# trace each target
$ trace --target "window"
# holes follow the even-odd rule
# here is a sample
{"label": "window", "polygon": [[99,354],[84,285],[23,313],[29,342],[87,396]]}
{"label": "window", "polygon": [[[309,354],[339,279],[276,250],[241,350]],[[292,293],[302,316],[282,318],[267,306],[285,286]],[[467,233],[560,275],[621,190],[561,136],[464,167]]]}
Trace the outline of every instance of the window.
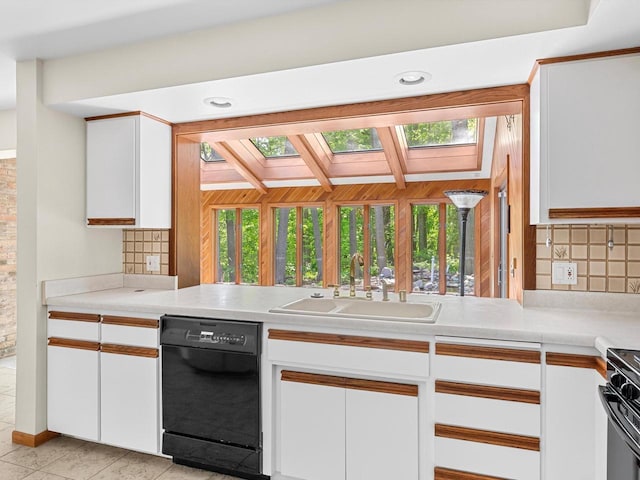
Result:
{"label": "window", "polygon": [[[460,223],[457,208],[451,204],[447,204],[446,209],[446,260],[447,264],[446,269],[446,292],[458,294],[460,290],[460,278],[459,274],[460,254]],[[474,295],[475,251],[475,208],[468,213],[466,230],[465,257],[465,276],[464,283],[465,295]]]}
{"label": "window", "polygon": [[413,291],[436,294],[440,292],[440,259],[439,255],[440,213],[439,205],[413,205],[412,210],[412,265]]}
{"label": "window", "polygon": [[225,162],[224,158],[220,155],[206,142],[202,142],[200,145],[200,156],[201,160],[208,163],[219,162]]}
{"label": "window", "polygon": [[364,129],[359,129],[325,132],[321,134],[334,154],[373,151],[378,151],[383,150],[375,128],[366,128]]}
{"label": "window", "polygon": [[262,154],[266,158],[278,158],[283,157],[298,156],[299,154],[286,136],[276,136],[274,137],[258,137],[250,139],[251,141]]}
{"label": "window", "polygon": [[354,260],[354,273],[356,288],[363,289],[369,286],[373,289],[379,289],[383,278],[392,285],[395,283],[395,209],[393,205],[366,205],[362,206],[342,206],[339,210],[340,227],[339,248],[339,260],[340,284],[346,286],[350,284],[351,267],[352,259],[357,252],[363,255],[364,265],[360,266],[358,262]]}
{"label": "window", "polygon": [[407,144],[410,148],[453,145],[468,144],[472,144],[477,143],[477,127],[478,123],[477,119],[464,119],[458,120],[411,124],[403,126]]}
{"label": "window", "polygon": [[215,235],[214,262],[214,278],[216,283],[234,283],[257,284],[259,280],[258,276],[259,268],[259,210],[255,208],[236,208],[232,209],[217,209],[213,210]]}
{"label": "window", "polygon": [[274,230],[275,234],[274,249],[274,285],[319,287],[323,286],[323,209],[318,207],[279,207],[274,209]]}

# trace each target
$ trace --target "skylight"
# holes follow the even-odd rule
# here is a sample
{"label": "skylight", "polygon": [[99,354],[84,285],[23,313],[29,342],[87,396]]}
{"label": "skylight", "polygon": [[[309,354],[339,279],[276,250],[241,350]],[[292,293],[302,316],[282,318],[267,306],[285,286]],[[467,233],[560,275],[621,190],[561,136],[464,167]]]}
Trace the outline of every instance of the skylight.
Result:
{"label": "skylight", "polygon": [[203,161],[208,163],[221,162],[225,162],[224,158],[217,153],[207,142],[202,142],[200,146],[200,157]]}
{"label": "skylight", "polygon": [[410,124],[403,126],[407,144],[411,148],[468,144],[473,144],[477,143],[477,127],[478,123],[477,119],[462,119],[457,120]]}
{"label": "skylight", "polygon": [[266,158],[275,158],[296,156],[300,155],[295,148],[290,142],[286,136],[277,136],[273,137],[262,137],[250,138],[251,141],[262,154]]}
{"label": "skylight", "polygon": [[345,130],[326,132],[322,134],[329,147],[334,154],[359,152],[376,151],[382,150],[382,146],[378,137],[376,130],[372,128],[366,128],[362,129]]}

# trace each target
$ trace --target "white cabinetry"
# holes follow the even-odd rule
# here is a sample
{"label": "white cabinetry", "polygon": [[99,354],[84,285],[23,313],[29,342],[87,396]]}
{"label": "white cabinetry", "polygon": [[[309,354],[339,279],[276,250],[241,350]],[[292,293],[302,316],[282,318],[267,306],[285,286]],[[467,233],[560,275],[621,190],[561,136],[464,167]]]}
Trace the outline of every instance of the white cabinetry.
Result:
{"label": "white cabinetry", "polygon": [[640,138],[637,133],[637,113],[640,109],[640,55],[636,54],[557,63],[541,64],[531,86],[531,223],[611,223],[616,216],[620,222],[640,221],[640,197],[638,193]]}
{"label": "white cabinetry", "polygon": [[434,479],[463,478],[508,478],[514,480],[540,480],[540,424],[541,420],[540,397],[541,375],[540,345],[535,343],[508,342],[445,337],[437,338],[433,371],[435,379],[435,462]]}
{"label": "white cabinetry", "polygon": [[120,447],[156,454],[160,453],[160,372],[158,342],[158,318],[142,318],[123,316],[102,315],[94,313],[50,311],[48,323],[48,430]]}
{"label": "white cabinetry", "polygon": [[114,117],[87,121],[87,225],[102,226],[128,226],[138,228],[171,228],[171,127],[167,124],[148,117],[143,114]]}
{"label": "white cabinetry", "polygon": [[429,369],[429,342],[270,329],[266,351],[276,373],[273,396],[275,403],[274,431],[275,477],[300,480],[386,480],[390,478],[413,480],[428,478],[423,467],[427,450],[426,441],[420,437],[425,422],[425,412],[421,410],[419,399],[420,384],[425,388]]}
{"label": "white cabinetry", "polygon": [[[547,352],[545,371],[545,404],[546,408],[545,423],[545,479],[570,478],[578,480],[600,480],[606,478],[607,424],[606,415],[598,397],[597,386],[605,381],[601,374],[593,368],[597,366],[599,357],[595,356],[556,353]],[[599,368],[604,372],[604,364]]]}
{"label": "white cabinetry", "polygon": [[47,350],[47,387],[47,401],[48,430],[54,431],[93,441],[100,440],[99,398],[99,315],[74,313],[50,312],[48,327],[50,333]]}

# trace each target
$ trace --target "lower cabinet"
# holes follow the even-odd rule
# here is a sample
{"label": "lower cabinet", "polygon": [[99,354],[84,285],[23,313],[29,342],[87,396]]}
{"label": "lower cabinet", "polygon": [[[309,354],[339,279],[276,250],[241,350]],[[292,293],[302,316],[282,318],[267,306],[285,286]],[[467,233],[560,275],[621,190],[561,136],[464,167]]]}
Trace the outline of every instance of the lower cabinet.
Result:
{"label": "lower cabinet", "polygon": [[335,480],[348,479],[387,480],[391,478],[418,479],[419,463],[418,442],[418,387],[414,385],[358,379],[283,370],[281,374],[279,424],[280,439],[279,457],[280,473],[288,477],[303,480]]}
{"label": "lower cabinet", "polygon": [[159,378],[158,349],[103,344],[100,356],[100,402],[101,442],[144,452],[155,453],[159,452],[159,408],[158,404]]}
{"label": "lower cabinet", "polygon": [[47,350],[48,363],[47,376],[48,391],[47,398],[48,429],[52,431],[66,434],[93,441],[98,441],[100,437],[99,386],[99,343],[89,341],[62,339],[54,337],[49,339]]}

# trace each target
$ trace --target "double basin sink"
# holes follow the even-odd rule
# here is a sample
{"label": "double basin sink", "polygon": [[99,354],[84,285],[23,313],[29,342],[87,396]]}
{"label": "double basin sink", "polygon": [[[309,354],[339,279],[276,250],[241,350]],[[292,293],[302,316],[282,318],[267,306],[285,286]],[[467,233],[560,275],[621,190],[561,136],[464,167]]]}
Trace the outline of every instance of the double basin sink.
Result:
{"label": "double basin sink", "polygon": [[305,298],[271,309],[270,312],[306,315],[314,315],[371,320],[394,321],[426,323],[435,323],[442,304],[437,302],[425,303],[408,303],[375,301],[356,298],[343,297],[341,298]]}

